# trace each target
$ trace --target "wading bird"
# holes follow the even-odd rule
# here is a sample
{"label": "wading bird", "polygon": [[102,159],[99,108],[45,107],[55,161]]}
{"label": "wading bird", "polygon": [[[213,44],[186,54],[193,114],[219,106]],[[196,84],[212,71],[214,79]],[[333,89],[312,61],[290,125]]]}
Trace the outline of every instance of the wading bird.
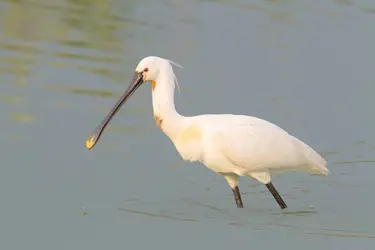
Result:
{"label": "wading bird", "polygon": [[175,110],[174,97],[175,86],[178,82],[173,70],[172,64],[178,64],[160,57],[150,56],[141,60],[136,68],[134,76],[127,90],[96,129],[86,142],[86,147],[90,150],[98,141],[104,129],[120,108],[142,83],[149,82],[152,88],[152,100],[154,117],[157,125],[171,140],[184,161],[201,162],[208,168],[224,177],[232,190],[237,207],[242,208],[243,204],[238,186],[238,176],[245,176],[253,178],[266,185],[282,210],[287,206],[271,182],[271,174],[290,171],[304,171],[319,175],[328,176],[329,170],[325,167],[326,162],[319,154],[306,144],[277,126],[267,121],[251,116],[228,114],[209,114],[187,117],[180,114]]}

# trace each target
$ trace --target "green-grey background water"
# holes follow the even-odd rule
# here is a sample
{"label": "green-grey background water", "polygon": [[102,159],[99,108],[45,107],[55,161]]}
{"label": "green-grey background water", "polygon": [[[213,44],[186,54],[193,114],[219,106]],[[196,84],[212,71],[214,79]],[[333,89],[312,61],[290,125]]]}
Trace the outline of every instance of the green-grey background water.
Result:
{"label": "green-grey background water", "polygon": [[[0,179],[0,249],[306,249],[372,249],[375,245],[374,191],[375,159],[374,108],[375,78],[375,2],[371,0],[321,0],[317,1],[277,0],[210,0],[143,0],[139,1],[101,0],[1,0],[0,5],[0,72],[1,156]],[[178,112],[187,115],[206,113],[241,113],[261,117],[277,124],[309,144],[327,159],[331,175],[327,178],[298,173],[276,177],[273,181],[290,208],[281,211],[266,188],[254,180],[241,178],[240,185],[245,206],[242,210],[235,207],[231,191],[222,177],[200,165],[182,162],[169,139],[156,128],[152,115],[150,85],[141,87],[108,127],[99,144],[91,151],[86,150],[83,143],[125,89],[139,60],[148,55],[164,56],[185,66],[175,70],[182,90],[175,96]]]}

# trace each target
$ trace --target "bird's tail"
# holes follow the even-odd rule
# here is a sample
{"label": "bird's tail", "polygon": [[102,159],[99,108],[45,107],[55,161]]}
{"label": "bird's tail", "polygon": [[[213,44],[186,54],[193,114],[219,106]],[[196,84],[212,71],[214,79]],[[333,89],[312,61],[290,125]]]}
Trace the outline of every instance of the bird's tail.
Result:
{"label": "bird's tail", "polygon": [[311,147],[299,140],[302,145],[305,148],[304,153],[305,151],[305,156],[309,163],[309,172],[312,174],[327,176],[330,172],[326,166],[327,164],[326,160],[318,153],[311,148]]}

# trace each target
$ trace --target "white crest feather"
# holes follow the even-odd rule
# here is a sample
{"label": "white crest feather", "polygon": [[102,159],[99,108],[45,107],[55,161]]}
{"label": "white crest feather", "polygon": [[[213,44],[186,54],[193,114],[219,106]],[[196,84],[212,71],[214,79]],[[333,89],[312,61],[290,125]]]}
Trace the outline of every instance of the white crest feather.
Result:
{"label": "white crest feather", "polygon": [[[178,81],[176,76],[173,71],[174,80],[177,87],[178,93],[180,93],[180,89]],[[171,64],[176,66],[180,68],[183,68],[181,64],[180,66],[180,64],[175,62],[171,60],[166,59],[171,63]]]}
{"label": "white crest feather", "polygon": [[170,63],[180,68],[183,68],[180,64],[171,60],[168,60]]}

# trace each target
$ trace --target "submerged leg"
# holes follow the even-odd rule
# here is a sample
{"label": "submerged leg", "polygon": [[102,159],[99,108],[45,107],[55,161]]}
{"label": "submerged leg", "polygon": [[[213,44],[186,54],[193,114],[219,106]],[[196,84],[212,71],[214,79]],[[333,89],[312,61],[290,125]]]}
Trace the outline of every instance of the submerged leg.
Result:
{"label": "submerged leg", "polygon": [[281,197],[273,185],[272,182],[268,182],[270,183],[266,184],[267,187],[277,202],[281,209],[283,209],[287,208],[287,205],[286,204]]}
{"label": "submerged leg", "polygon": [[238,176],[233,174],[224,175],[224,176],[229,185],[232,189],[233,193],[236,203],[237,207],[239,208],[243,208],[243,205],[240,193],[238,186]]}

